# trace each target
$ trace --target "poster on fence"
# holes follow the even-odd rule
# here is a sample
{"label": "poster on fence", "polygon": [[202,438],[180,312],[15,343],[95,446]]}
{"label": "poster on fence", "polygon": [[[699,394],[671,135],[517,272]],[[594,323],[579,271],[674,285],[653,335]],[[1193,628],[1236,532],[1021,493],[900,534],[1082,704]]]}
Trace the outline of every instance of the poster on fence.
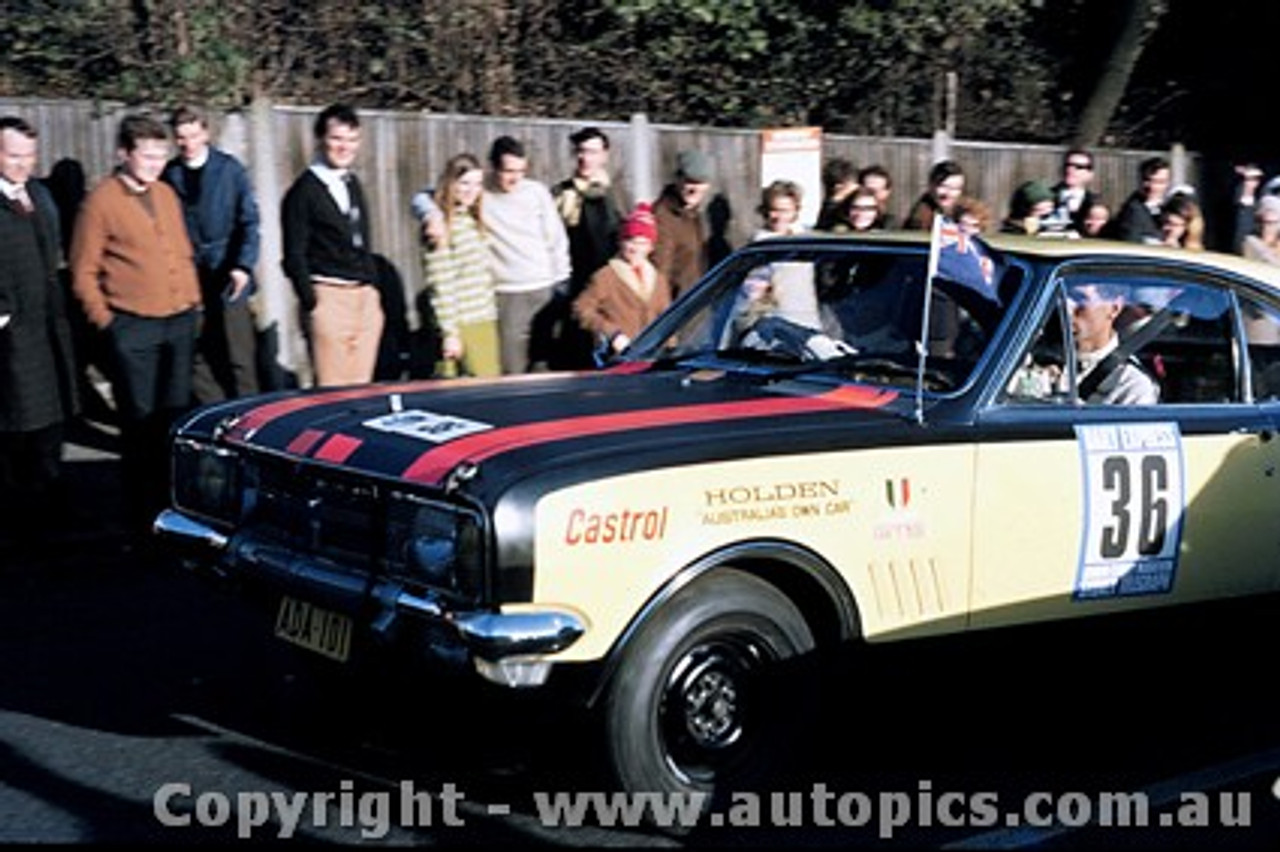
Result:
{"label": "poster on fence", "polygon": [[799,184],[803,193],[800,221],[805,227],[811,227],[816,223],[822,200],[821,170],[822,146],[822,127],[817,127],[763,129],[761,139],[761,187],[766,187],[775,180],[789,180]]}

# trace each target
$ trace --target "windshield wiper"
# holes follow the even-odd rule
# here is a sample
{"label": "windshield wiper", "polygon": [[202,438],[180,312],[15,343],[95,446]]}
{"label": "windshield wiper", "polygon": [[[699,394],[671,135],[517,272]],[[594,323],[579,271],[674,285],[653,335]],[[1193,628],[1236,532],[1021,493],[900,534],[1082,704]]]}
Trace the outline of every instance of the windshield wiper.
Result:
{"label": "windshield wiper", "polygon": [[780,348],[770,349],[748,346],[742,346],[717,350],[712,357],[725,360],[739,360],[755,365],[794,365],[802,362],[800,356],[792,352]]}
{"label": "windshield wiper", "polygon": [[[867,353],[858,353],[822,361],[807,362],[794,372],[801,373],[830,372],[855,381],[882,379],[889,377],[909,379],[913,385],[918,373],[918,365],[904,363],[882,355]],[[925,368],[924,377],[930,390],[951,390],[955,385],[955,381],[948,373],[934,368]]]}

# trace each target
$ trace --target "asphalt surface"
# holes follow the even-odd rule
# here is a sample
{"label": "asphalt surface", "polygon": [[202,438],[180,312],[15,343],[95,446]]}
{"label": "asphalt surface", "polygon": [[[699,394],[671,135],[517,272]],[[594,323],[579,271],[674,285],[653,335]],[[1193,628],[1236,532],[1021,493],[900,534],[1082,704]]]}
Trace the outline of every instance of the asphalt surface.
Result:
{"label": "asphalt surface", "polygon": [[[1280,835],[1280,803],[1270,791],[1280,772],[1280,732],[1275,724],[1270,651],[1275,645],[1274,601],[1040,631],[838,653],[822,661],[826,685],[794,770],[777,778],[777,786],[720,813],[721,826],[677,838],[648,830],[554,827],[539,818],[537,792],[602,790],[594,761],[599,747],[585,718],[541,695],[511,693],[405,670],[347,672],[272,638],[269,617],[224,588],[184,571],[171,556],[130,538],[124,528],[112,434],[101,429],[78,433],[68,453],[74,503],[65,534],[26,552],[0,540],[0,843],[196,843],[275,839],[283,830],[279,817],[261,827],[236,825],[257,801],[236,797],[332,793],[323,826],[309,809],[291,830],[294,838],[319,842],[519,846],[850,846],[860,848],[1273,848]],[[1152,828],[1101,826],[1098,796],[1139,790],[1150,802]],[[378,823],[378,806],[399,800],[405,783],[434,797],[413,826]],[[1061,813],[1077,825],[1027,825],[1023,802],[1050,794],[1033,815]],[[1223,794],[1229,807],[1247,804],[1246,826],[1221,826]],[[1204,826],[1187,827],[1198,817],[1187,792],[1204,793]],[[997,813],[974,806],[999,801]]]}

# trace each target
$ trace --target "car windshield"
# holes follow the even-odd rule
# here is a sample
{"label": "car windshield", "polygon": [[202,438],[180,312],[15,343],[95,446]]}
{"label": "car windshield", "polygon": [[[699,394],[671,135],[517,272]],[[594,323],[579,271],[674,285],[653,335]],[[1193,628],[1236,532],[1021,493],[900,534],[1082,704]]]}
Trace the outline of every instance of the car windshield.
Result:
{"label": "car windshield", "polygon": [[[833,243],[828,246],[807,244],[761,245],[743,250],[724,263],[687,298],[642,333],[627,354],[629,358],[670,360],[726,369],[779,370],[793,374],[820,373],[864,381],[913,387],[918,369],[917,343],[922,325],[928,254],[924,246],[871,247]],[[963,385],[984,353],[1013,290],[1021,270],[996,268],[989,287],[973,287],[936,276],[930,306],[925,389],[943,392]]]}

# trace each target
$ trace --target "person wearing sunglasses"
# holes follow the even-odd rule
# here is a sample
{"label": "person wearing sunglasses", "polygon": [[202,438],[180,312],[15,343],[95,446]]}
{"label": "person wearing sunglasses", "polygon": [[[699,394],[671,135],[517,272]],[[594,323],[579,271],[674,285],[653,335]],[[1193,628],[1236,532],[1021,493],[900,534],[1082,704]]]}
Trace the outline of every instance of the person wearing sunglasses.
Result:
{"label": "person wearing sunglasses", "polygon": [[838,233],[855,233],[882,230],[882,210],[875,192],[868,187],[860,187],[844,200],[837,212],[832,230]]}
{"label": "person wearing sunglasses", "polygon": [[1100,199],[1090,186],[1094,178],[1094,163],[1092,155],[1088,151],[1078,148],[1071,148],[1064,155],[1061,180],[1052,187],[1055,204],[1053,212],[1049,218],[1055,230],[1071,230],[1083,235],[1087,230],[1085,221],[1089,211]]}

